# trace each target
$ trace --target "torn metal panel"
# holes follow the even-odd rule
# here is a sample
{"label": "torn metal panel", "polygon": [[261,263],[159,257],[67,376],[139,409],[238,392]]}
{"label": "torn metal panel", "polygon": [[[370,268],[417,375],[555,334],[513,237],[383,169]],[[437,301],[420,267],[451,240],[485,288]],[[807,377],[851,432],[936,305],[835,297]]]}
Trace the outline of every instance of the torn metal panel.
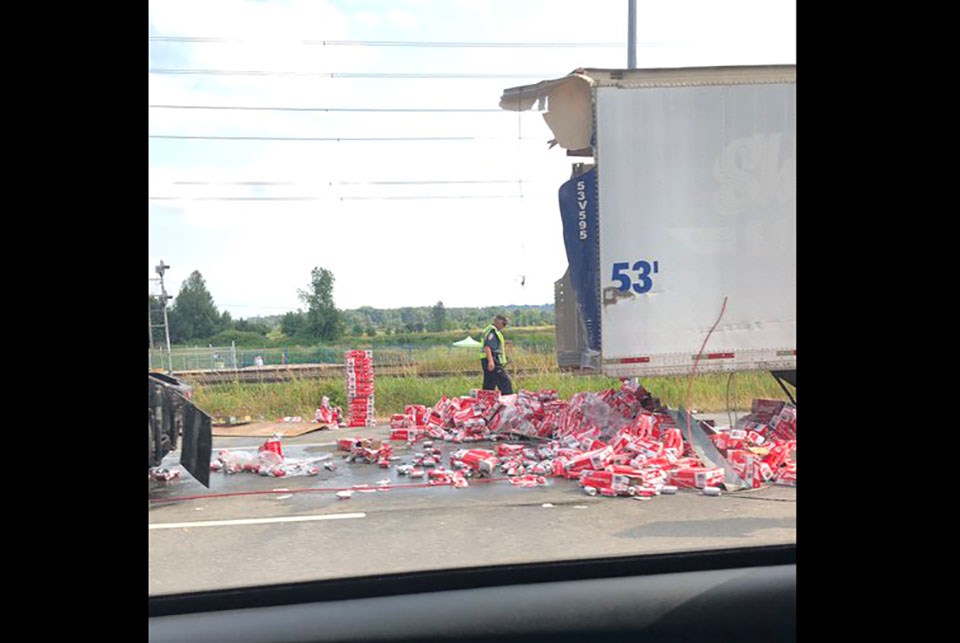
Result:
{"label": "torn metal panel", "polygon": [[535,84],[508,88],[504,90],[500,101],[500,107],[505,110],[512,111],[526,111],[532,108],[536,101],[538,104],[538,111],[543,111],[547,106],[546,102],[549,95],[559,86],[579,80],[589,84],[591,80],[580,72],[584,70],[576,70],[569,75],[561,78],[543,81]]}
{"label": "torn metal panel", "polygon": [[723,456],[708,436],[702,427],[702,422],[691,415],[681,406],[675,411],[670,409],[669,413],[682,433],[685,439],[689,436],[692,441],[691,447],[706,467],[718,467],[724,470],[724,488],[728,491],[736,491],[746,488],[747,484],[736,472],[730,463]]}
{"label": "torn metal panel", "polygon": [[590,147],[593,131],[592,80],[585,76],[576,72],[564,78],[541,82],[534,85],[505,89],[500,102],[501,109],[515,111],[525,111],[531,109],[536,102],[541,112],[546,106],[547,110],[543,115],[544,120],[555,136],[555,142],[565,149],[579,151]]}
{"label": "torn metal panel", "polygon": [[591,146],[593,130],[593,111],[591,85],[589,81],[578,76],[571,76],[569,81],[558,85],[552,90],[547,99],[548,111],[542,115],[544,120],[553,133],[558,144],[565,149],[577,150]]}
{"label": "torn metal panel", "polygon": [[212,429],[210,416],[189,402],[183,406],[181,454],[180,464],[199,482],[204,486],[209,488],[210,465],[212,449]]}
{"label": "torn metal panel", "polygon": [[211,418],[192,403],[185,394],[189,394],[190,387],[171,376],[150,372],[148,380],[148,421],[149,443],[149,467],[157,467],[168,453],[175,450],[182,435],[180,464],[198,481],[209,488],[209,471],[212,448]]}

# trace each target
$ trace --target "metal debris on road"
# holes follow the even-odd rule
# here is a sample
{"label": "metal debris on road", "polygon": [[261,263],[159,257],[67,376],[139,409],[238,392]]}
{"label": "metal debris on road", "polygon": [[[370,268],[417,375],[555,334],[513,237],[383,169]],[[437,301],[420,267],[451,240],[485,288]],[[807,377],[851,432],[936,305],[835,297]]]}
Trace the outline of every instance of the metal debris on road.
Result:
{"label": "metal debris on road", "polygon": [[148,477],[153,480],[165,482],[180,482],[181,470],[178,468],[154,467],[148,471]]}

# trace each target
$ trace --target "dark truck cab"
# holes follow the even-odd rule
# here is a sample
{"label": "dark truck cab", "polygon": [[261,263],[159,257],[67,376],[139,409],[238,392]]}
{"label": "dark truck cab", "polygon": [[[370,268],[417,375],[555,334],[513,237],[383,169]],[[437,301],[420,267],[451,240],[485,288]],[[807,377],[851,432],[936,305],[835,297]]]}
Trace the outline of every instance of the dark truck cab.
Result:
{"label": "dark truck cab", "polygon": [[211,417],[191,402],[192,387],[170,375],[154,372],[148,372],[148,435],[149,446],[148,469],[158,466],[167,454],[177,449],[180,440],[180,463],[197,481],[209,488],[210,463],[212,447]]}

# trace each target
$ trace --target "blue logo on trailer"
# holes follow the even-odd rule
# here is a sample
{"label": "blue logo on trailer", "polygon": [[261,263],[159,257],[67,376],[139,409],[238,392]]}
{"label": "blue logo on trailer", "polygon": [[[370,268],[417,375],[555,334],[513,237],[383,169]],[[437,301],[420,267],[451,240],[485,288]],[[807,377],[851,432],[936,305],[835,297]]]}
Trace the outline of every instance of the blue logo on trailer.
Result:
{"label": "blue logo on trailer", "polygon": [[595,168],[566,182],[559,188],[559,201],[563,230],[564,243],[572,281],[576,292],[578,309],[586,324],[588,345],[592,350],[600,350],[599,262],[599,235],[597,201],[597,170]]}

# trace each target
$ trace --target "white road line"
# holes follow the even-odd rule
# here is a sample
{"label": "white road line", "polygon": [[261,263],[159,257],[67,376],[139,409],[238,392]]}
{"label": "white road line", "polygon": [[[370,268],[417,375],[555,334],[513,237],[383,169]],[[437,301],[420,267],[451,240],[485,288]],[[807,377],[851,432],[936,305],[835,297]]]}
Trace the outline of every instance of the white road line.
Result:
{"label": "white road line", "polygon": [[333,514],[309,516],[299,516],[251,519],[224,520],[218,521],[202,521],[171,523],[158,523],[149,525],[149,529],[170,529],[242,525],[265,524],[292,522],[349,519],[366,517],[366,513],[342,513],[340,514]]}

